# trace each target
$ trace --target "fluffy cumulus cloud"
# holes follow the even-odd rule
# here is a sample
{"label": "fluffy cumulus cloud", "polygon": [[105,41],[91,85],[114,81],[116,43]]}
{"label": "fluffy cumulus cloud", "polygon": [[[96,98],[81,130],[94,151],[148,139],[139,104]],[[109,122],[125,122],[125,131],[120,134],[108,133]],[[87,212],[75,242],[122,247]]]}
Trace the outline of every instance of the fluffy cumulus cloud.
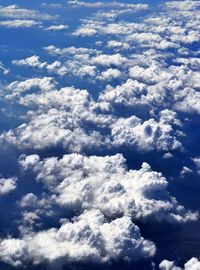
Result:
{"label": "fluffy cumulus cloud", "polygon": [[[138,149],[143,151],[160,150],[168,151],[176,149],[181,149],[182,147],[181,143],[178,140],[174,132],[172,125],[167,121],[163,121],[162,117],[161,115],[160,120],[161,121],[157,122],[152,118],[142,123],[140,119],[134,116],[132,116],[126,119],[120,117],[112,126],[112,130],[111,132],[113,140],[114,145],[119,145],[136,146]],[[162,113],[166,113],[163,110]]]}
{"label": "fluffy cumulus cloud", "polygon": [[[74,0],[63,3],[27,4],[0,6],[0,30],[6,33],[5,44],[0,44],[0,49],[8,56],[0,59],[0,142],[2,153],[0,160],[0,200],[3,204],[0,213],[2,218],[0,240],[0,261],[15,268],[29,267],[34,269],[43,266],[49,269],[62,269],[67,265],[102,263],[114,267],[118,261],[126,268],[127,262],[132,268],[140,269],[140,263],[150,263],[145,269],[150,269],[154,266],[163,270],[195,270],[200,269],[198,258],[199,244],[193,245],[198,242],[199,226],[199,187],[200,163],[199,142],[200,86],[200,53],[199,49],[200,21],[199,1],[164,1],[161,5],[157,3],[135,3],[115,1],[81,1]],[[21,40],[17,40],[15,49],[7,40],[14,37],[11,27],[16,30],[25,45],[21,49]],[[180,256],[185,264],[178,266]],[[197,235],[194,242],[193,226]],[[172,247],[175,251],[171,257],[170,251]],[[188,242],[192,243],[192,247],[188,249]]]}
{"label": "fluffy cumulus cloud", "polygon": [[192,258],[188,261],[185,263],[183,268],[176,266],[176,265],[173,261],[163,260],[160,264],[160,266],[159,264],[161,270],[198,270],[200,267],[200,263],[198,259],[194,257]]}
{"label": "fluffy cumulus cloud", "polygon": [[53,269],[60,269],[64,264],[72,262],[105,262],[109,260],[129,259],[133,260],[137,260],[142,257],[148,257],[154,255],[155,251],[155,247],[152,242],[149,241],[142,238],[138,227],[134,225],[129,217],[124,217],[116,219],[110,223],[106,222],[104,216],[97,210],[92,210],[94,211],[85,212],[77,218],[75,218],[71,221],[67,220],[63,223],[59,229],[51,229],[30,235],[26,235],[21,239],[16,239],[12,238],[1,241],[0,246],[0,256],[1,260],[14,266],[21,267],[31,261],[35,265],[45,262],[55,268]]}
{"label": "fluffy cumulus cloud", "polygon": [[[155,252],[155,245],[142,237],[139,229],[132,220],[145,220],[151,218],[158,221],[167,220],[171,222],[181,222],[194,221],[198,216],[194,213],[188,212],[181,206],[167,193],[167,181],[161,174],[153,171],[145,162],[140,170],[126,170],[125,161],[122,155],[118,154],[114,156],[99,157],[95,156],[88,157],[71,153],[60,159],[54,157],[41,160],[38,155],[21,156],[19,162],[24,173],[34,173],[37,182],[41,182],[49,192],[51,198],[39,200],[34,194],[28,194],[22,198],[20,205],[21,209],[33,209],[31,213],[24,212],[25,223],[21,226],[21,238],[14,238],[2,239],[0,243],[0,257],[2,261],[17,267],[21,267],[29,263],[36,265],[45,262],[57,269],[69,262],[102,262],[124,260],[132,261],[153,256]],[[53,203],[68,211],[73,210],[80,214],[70,220],[66,218],[60,220],[61,224],[59,228],[53,228],[37,232],[27,230],[26,226],[35,225],[38,219],[44,218],[43,210],[50,210]]]}
{"label": "fluffy cumulus cloud", "polygon": [[144,10],[148,8],[148,5],[146,4],[131,4],[114,1],[109,3],[103,2],[94,2],[94,3],[82,1],[76,0],[72,0],[68,2],[70,3],[69,4],[75,7],[79,7],[96,8],[108,7],[115,8],[127,8],[132,9],[137,11]]}
{"label": "fluffy cumulus cloud", "polygon": [[[123,146],[131,146],[133,150],[137,150],[142,152],[161,151],[169,151],[178,150],[182,151],[184,147],[181,142],[183,135],[181,132],[182,125],[175,111],[166,109],[161,111],[157,117],[153,115],[147,121],[143,117],[145,116],[137,114],[141,109],[145,109],[148,115],[153,108],[147,101],[140,101],[139,96],[143,97],[145,92],[145,84],[130,79],[122,85],[114,88],[108,86],[105,92],[100,95],[98,102],[95,102],[87,91],[76,89],[72,87],[57,89],[54,80],[50,77],[28,79],[22,82],[16,81],[6,86],[7,94],[6,99],[32,109],[28,111],[29,123],[23,123],[15,129],[1,134],[1,140],[19,148],[34,149],[45,149],[55,147],[60,147],[70,152],[81,152],[85,150],[95,149],[99,152],[103,146],[105,149],[116,148]],[[116,114],[119,114],[120,106],[124,111],[129,110],[136,113],[137,116],[123,117],[116,117],[112,110],[116,110]],[[34,66],[38,66],[38,59],[32,57],[27,60],[20,60],[18,64],[28,60]],[[101,74],[104,76],[114,74],[119,75],[117,70],[109,69]],[[28,94],[31,89],[35,89],[39,92]]]}
{"label": "fluffy cumulus cloud", "polygon": [[[93,208],[97,208],[107,217],[117,218],[124,214],[136,219],[144,219],[151,217],[156,220],[181,221],[194,220],[197,218],[196,213],[186,212],[183,207],[179,206],[174,198],[170,197],[167,191],[167,187],[168,183],[161,173],[154,172],[147,163],[143,163],[141,170],[133,170],[127,171],[125,164],[125,160],[122,155],[118,154],[114,156],[99,157],[95,156],[87,157],[77,154],[65,155],[62,159],[54,158],[48,158],[44,160],[40,160],[39,156],[35,155],[27,156],[21,156],[19,161],[23,170],[28,171],[33,171],[36,176],[36,181],[41,182],[48,188],[51,193],[56,195],[54,198],[57,204],[67,209],[86,210]],[[56,170],[56,176],[54,173]]]}
{"label": "fluffy cumulus cloud", "polygon": [[0,178],[0,196],[7,194],[15,190],[17,186],[16,182],[17,178],[13,177],[11,178]]}

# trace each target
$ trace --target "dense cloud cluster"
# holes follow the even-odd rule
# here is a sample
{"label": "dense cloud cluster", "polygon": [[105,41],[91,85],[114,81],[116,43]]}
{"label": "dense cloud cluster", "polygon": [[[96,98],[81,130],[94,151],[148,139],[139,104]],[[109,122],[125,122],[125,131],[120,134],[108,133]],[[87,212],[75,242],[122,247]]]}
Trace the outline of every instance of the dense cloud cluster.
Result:
{"label": "dense cloud cluster", "polygon": [[[59,159],[54,157],[41,160],[38,155],[20,156],[19,163],[24,172],[33,173],[37,182],[41,182],[49,192],[41,199],[32,193],[25,195],[21,200],[19,204],[23,212],[24,223],[20,225],[21,239],[11,238],[2,240],[0,246],[0,256],[3,261],[19,267],[29,262],[39,264],[45,261],[49,264],[55,265],[56,269],[66,263],[74,261],[79,262],[104,262],[112,260],[116,261],[121,259],[134,261],[146,257],[152,257],[155,253],[155,247],[153,243],[143,238],[138,227],[134,224],[132,220],[141,220],[154,219],[158,221],[167,220],[174,223],[193,221],[197,219],[197,214],[188,212],[171,197],[167,191],[167,182],[161,173],[153,172],[148,164],[144,163],[141,169],[127,171],[124,158],[120,155],[101,157],[93,156],[87,157],[76,154],[71,154]],[[60,220],[61,224],[60,229],[53,228],[39,232],[34,232],[34,227],[41,223],[46,211],[55,215],[52,210],[55,205],[65,209],[66,213],[72,211],[82,213],[71,220],[66,218]]]}
{"label": "dense cloud cluster", "polygon": [[125,161],[122,155],[118,154],[114,156],[99,157],[95,156],[85,157],[78,154],[66,155],[60,160],[54,157],[45,159],[41,161],[38,155],[25,156],[21,156],[19,161],[23,170],[28,171],[33,171],[36,175],[36,181],[43,183],[48,190],[57,196],[52,195],[56,203],[63,207],[77,211],[89,210],[92,208],[98,208],[103,214],[109,218],[119,217],[122,215],[126,215],[130,216],[134,219],[144,219],[151,217],[159,220],[166,219],[170,221],[185,221],[198,218],[195,213],[186,213],[183,207],[179,206],[174,198],[170,197],[167,191],[167,180],[163,177],[161,173],[153,172],[147,163],[143,163],[141,170],[133,170],[127,171],[125,165]]}
{"label": "dense cloud cluster", "polygon": [[[198,270],[200,266],[197,254],[200,250],[199,244],[194,253],[185,247],[183,253],[171,257],[167,249],[163,252],[163,244],[161,238],[165,239],[165,233],[170,237],[177,237],[177,243],[181,242],[185,233],[189,239],[188,226],[197,226],[199,231],[199,201],[198,197],[200,169],[199,137],[200,93],[200,52],[198,47],[200,34],[200,1],[185,0],[181,1],[166,1],[161,4],[132,3],[116,1],[81,1],[74,0],[63,3],[43,3],[36,9],[16,5],[0,6],[0,31],[28,31],[42,39],[39,46],[29,45],[22,51],[20,47],[16,54],[7,62],[0,58],[0,102],[1,106],[0,141],[3,155],[0,159],[0,201],[6,205],[6,212],[0,211],[3,218],[0,237],[0,261],[7,265],[18,268],[26,267],[35,268],[45,265],[49,269],[59,270],[70,264],[106,264],[120,262],[132,263],[144,261],[150,262],[148,269],[154,269],[154,264],[162,270]],[[179,268],[177,259],[182,256],[183,265]],[[76,16],[73,22],[71,15]],[[1,46],[5,52],[9,50]]]}
{"label": "dense cloud cluster", "polygon": [[149,241],[143,239],[140,234],[138,227],[132,223],[130,217],[124,217],[116,219],[110,223],[107,223],[102,214],[97,210],[95,211],[85,212],[81,215],[70,222],[66,220],[59,229],[54,228],[31,235],[27,235],[22,239],[8,239],[1,241],[0,248],[0,258],[5,262],[17,267],[21,267],[31,261],[36,265],[45,262],[59,270],[64,264],[72,262],[90,262],[114,260],[125,259],[131,259],[136,260],[142,257],[154,256],[155,250],[154,244]]}

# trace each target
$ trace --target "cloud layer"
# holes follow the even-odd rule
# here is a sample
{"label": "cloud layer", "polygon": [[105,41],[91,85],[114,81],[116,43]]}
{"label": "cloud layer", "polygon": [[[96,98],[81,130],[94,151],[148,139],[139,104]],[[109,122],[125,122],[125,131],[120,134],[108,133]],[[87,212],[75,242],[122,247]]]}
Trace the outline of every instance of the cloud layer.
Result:
{"label": "cloud layer", "polygon": [[[145,270],[157,268],[164,270],[199,269],[198,255],[200,248],[194,235],[198,240],[199,224],[199,194],[200,158],[199,148],[200,80],[199,24],[200,20],[199,1],[165,1],[161,3],[137,3],[114,1],[78,1],[74,0],[65,2],[0,6],[0,30],[5,36],[5,43],[0,44],[2,52],[0,60],[0,141],[2,152],[0,159],[0,201],[3,205],[0,214],[2,219],[0,239],[0,262],[15,268],[29,267],[35,269],[42,267],[55,270],[64,268],[69,265],[99,265],[114,268],[119,262],[125,270],[127,265],[135,269],[144,269],[136,263],[149,262],[148,266]],[[15,38],[15,32],[19,37],[12,45],[9,39]],[[192,245],[188,249],[188,242]]]}

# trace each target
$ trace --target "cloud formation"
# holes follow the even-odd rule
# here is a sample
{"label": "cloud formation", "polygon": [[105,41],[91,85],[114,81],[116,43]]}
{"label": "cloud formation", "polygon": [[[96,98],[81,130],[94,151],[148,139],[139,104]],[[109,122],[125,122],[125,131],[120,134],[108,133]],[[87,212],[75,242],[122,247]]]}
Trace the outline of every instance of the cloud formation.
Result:
{"label": "cloud formation", "polygon": [[7,194],[13,191],[17,188],[17,183],[16,185],[17,178],[13,177],[11,178],[0,178],[0,196]]}
{"label": "cloud formation", "polygon": [[105,262],[109,260],[117,260],[121,259],[130,260],[137,260],[142,257],[148,257],[154,255],[155,247],[151,242],[141,237],[138,226],[134,225],[129,217],[124,217],[116,219],[109,223],[106,222],[102,214],[97,210],[92,210],[94,211],[85,212],[77,218],[71,221],[66,220],[59,229],[53,228],[43,232],[35,233],[31,236],[29,235],[25,236],[21,239],[16,239],[12,238],[1,241],[0,246],[0,256],[1,260],[16,267],[21,267],[31,261],[35,265],[45,262],[55,268],[53,269],[60,269],[64,265],[71,262],[81,262],[85,263],[90,262]]}
{"label": "cloud formation", "polygon": [[[164,270],[199,269],[199,259],[193,258],[180,268],[175,261],[162,260],[169,257],[168,248],[163,252],[163,235],[167,233],[167,244],[174,246],[178,255],[174,260],[180,257],[180,241],[184,251],[183,261],[198,254],[199,246],[195,247],[195,253],[186,247],[178,233],[185,234],[184,228],[194,223],[198,228],[200,158],[199,151],[199,126],[198,119],[200,112],[199,100],[200,66],[198,45],[200,34],[199,24],[200,20],[199,1],[166,1],[161,5],[123,3],[118,1],[108,2],[102,1],[94,2],[78,1],[63,3],[44,3],[34,9],[15,6],[0,7],[0,27],[5,28],[2,32],[11,33],[15,28],[23,37],[24,27],[35,33],[24,40],[24,48],[18,47],[9,55],[10,45],[1,48],[9,56],[0,62],[1,87],[0,94],[1,109],[0,143],[4,152],[0,160],[0,169],[2,173],[0,180],[0,199],[4,202],[11,197],[5,212],[3,206],[0,213],[2,217],[0,245],[0,261],[17,268],[44,266],[51,269],[59,269],[71,263],[98,263],[129,262],[134,269],[136,261],[161,262],[159,267]],[[41,31],[32,31],[33,26],[43,30],[41,38]],[[10,159],[14,160],[10,168]]]}
{"label": "cloud formation", "polygon": [[200,263],[198,259],[194,257],[190,259],[190,260],[185,263],[183,268],[176,266],[174,262],[166,260],[163,260],[160,264],[160,266],[159,264],[161,270],[198,270],[200,266]]}

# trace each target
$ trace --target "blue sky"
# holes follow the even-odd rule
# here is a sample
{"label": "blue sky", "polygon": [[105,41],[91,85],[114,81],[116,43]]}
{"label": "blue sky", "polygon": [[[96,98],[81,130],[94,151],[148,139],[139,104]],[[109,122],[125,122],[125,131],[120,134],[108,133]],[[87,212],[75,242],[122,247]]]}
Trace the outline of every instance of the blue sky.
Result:
{"label": "blue sky", "polygon": [[200,174],[200,78],[200,52],[199,47],[200,1],[191,0],[177,1],[78,1],[0,1],[0,142],[1,146],[0,167],[0,269],[75,269],[117,269],[198,270],[200,266],[199,186]]}

